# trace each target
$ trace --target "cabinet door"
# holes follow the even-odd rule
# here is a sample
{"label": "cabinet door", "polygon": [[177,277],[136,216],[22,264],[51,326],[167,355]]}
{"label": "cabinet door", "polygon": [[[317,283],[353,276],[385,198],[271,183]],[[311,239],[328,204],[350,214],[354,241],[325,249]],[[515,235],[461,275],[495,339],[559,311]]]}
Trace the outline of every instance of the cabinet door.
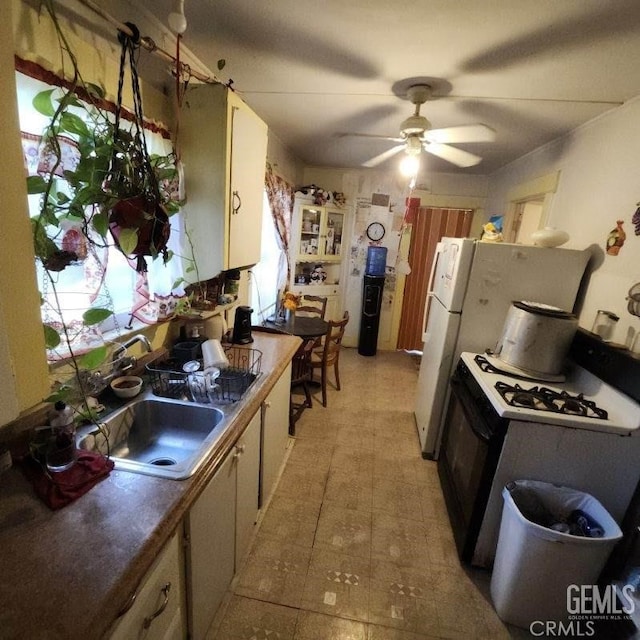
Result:
{"label": "cabinet door", "polygon": [[163,640],[179,640],[185,637],[185,611],[184,582],[182,572],[182,539],[181,531],[169,541],[148,573],[136,594],[133,606],[118,620],[110,638],[114,640],[129,640],[133,638],[155,638]]}
{"label": "cabinet door", "polygon": [[324,222],[325,224],[323,231],[324,241],[323,249],[325,258],[339,260],[342,253],[342,240],[344,224],[344,213],[339,211],[331,210],[326,210]]}
{"label": "cabinet door", "polygon": [[260,411],[258,411],[237,443],[235,453],[237,468],[236,519],[236,532],[235,569],[238,570],[248,548],[257,518],[258,510],[260,467],[260,428],[261,422]]}
{"label": "cabinet door", "polygon": [[231,170],[228,251],[227,268],[237,268],[256,264],[261,258],[261,235],[265,169],[267,145],[267,129],[264,123],[242,103],[233,101],[232,106]]}
{"label": "cabinet door", "polygon": [[321,232],[323,228],[323,210],[321,207],[305,206],[300,208],[300,235],[298,247],[298,251],[300,258],[312,259],[319,256],[324,249],[321,245]]}
{"label": "cabinet door", "polygon": [[236,467],[234,455],[229,455],[189,512],[186,522],[186,532],[189,543],[187,557],[187,575],[189,610],[189,627],[192,640],[199,640],[204,638],[228,587],[234,575],[236,480]]}
{"label": "cabinet door", "polygon": [[289,408],[291,377],[291,365],[289,365],[271,391],[263,405],[262,441],[261,499],[260,504],[264,505],[272,493],[281,466],[284,458],[288,442],[289,414]]}

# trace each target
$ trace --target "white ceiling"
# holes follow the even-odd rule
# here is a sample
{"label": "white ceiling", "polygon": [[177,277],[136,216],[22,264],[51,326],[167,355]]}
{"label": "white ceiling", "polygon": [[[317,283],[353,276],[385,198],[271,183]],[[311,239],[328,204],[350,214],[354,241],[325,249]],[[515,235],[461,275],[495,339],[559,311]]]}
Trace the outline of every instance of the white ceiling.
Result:
{"label": "white ceiling", "polygon": [[[339,136],[347,132],[397,136],[401,121],[413,112],[413,106],[402,97],[410,79],[431,78],[438,97],[426,103],[421,112],[438,128],[481,122],[496,130],[496,142],[457,145],[484,158],[478,166],[462,169],[432,156],[425,157],[431,171],[487,174],[640,93],[640,1],[632,0],[327,0],[184,0],[188,25],[183,44],[223,81],[229,81],[283,143],[308,166],[357,167],[395,143],[382,140]],[[163,22],[178,0],[137,0]],[[217,72],[217,60],[226,59],[224,70]],[[390,167],[399,161],[398,155],[382,167]]]}

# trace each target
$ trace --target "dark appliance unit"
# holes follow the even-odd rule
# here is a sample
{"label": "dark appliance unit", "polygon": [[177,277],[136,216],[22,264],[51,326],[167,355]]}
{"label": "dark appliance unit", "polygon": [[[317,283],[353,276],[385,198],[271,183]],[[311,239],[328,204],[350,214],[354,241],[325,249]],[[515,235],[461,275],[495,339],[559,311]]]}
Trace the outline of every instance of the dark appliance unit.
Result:
{"label": "dark appliance unit", "polygon": [[251,327],[251,317],[254,310],[248,306],[238,306],[235,311],[235,316],[232,337],[232,342],[235,344],[248,344],[253,342]]}
{"label": "dark appliance unit", "polygon": [[365,356],[375,356],[377,351],[377,343],[385,276],[377,276],[365,275],[364,280],[362,304],[358,348],[358,354]]}
{"label": "dark appliance unit", "polygon": [[477,539],[481,527],[509,421],[500,417],[464,362],[459,361],[450,382],[451,393],[446,416],[446,425],[438,465],[438,470],[457,549],[461,560],[471,564]]}

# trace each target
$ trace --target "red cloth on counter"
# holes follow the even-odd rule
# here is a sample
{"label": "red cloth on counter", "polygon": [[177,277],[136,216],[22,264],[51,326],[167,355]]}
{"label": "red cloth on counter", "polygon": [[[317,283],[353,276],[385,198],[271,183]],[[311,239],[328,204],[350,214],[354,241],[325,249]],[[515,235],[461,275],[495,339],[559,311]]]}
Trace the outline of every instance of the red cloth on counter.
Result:
{"label": "red cloth on counter", "polygon": [[78,450],[76,462],[69,469],[48,475],[39,463],[29,456],[25,458],[22,466],[26,475],[31,481],[37,495],[53,510],[60,509],[86,493],[101,480],[109,475],[114,466],[114,461],[100,454],[88,451]]}

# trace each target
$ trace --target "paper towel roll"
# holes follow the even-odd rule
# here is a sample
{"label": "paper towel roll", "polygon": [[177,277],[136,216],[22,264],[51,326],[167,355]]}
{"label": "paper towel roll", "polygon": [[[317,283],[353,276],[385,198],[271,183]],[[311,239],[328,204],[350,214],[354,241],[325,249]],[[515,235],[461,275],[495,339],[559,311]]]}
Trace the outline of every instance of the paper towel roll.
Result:
{"label": "paper towel roll", "polygon": [[226,322],[222,314],[217,314],[204,321],[204,334],[207,338],[212,339],[220,340],[227,330]]}

